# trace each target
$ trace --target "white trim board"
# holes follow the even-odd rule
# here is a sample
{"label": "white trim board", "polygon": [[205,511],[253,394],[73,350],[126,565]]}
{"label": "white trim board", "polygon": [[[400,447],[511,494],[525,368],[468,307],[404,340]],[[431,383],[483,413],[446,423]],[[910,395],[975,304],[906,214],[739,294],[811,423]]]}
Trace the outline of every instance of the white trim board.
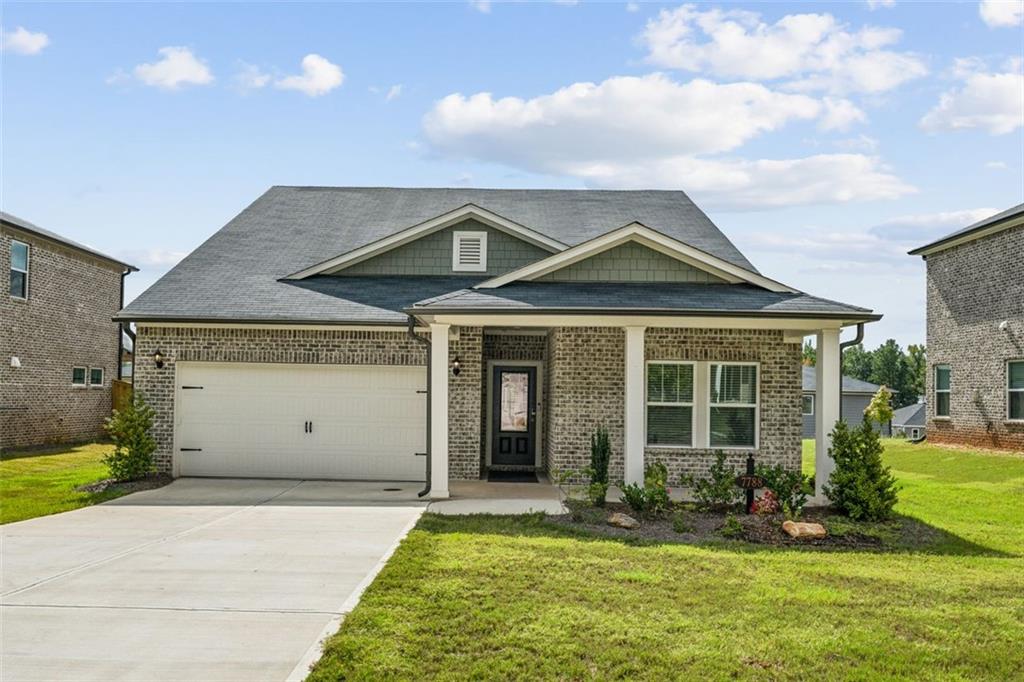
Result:
{"label": "white trim board", "polygon": [[283,279],[302,279],[319,274],[332,274],[370,258],[471,218],[493,228],[507,233],[550,252],[555,253],[565,250],[567,245],[485,209],[472,204],[471,203],[368,244],[287,276]]}
{"label": "white trim board", "polygon": [[638,222],[633,222],[610,232],[562,251],[542,260],[478,284],[475,288],[482,289],[496,288],[515,281],[533,281],[545,275],[626,243],[635,242],[711,274],[730,283],[749,283],[774,292],[801,293],[796,289],[741,267],[651,229]]}

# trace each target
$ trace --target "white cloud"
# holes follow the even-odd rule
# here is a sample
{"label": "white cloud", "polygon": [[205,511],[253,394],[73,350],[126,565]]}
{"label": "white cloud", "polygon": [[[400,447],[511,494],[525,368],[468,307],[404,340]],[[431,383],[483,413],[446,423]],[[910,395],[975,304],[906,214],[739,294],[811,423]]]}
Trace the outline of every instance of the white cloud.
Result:
{"label": "white cloud", "polygon": [[289,76],[280,79],[275,82],[275,87],[281,89],[296,90],[312,97],[324,95],[334,89],[341,86],[344,80],[344,74],[341,67],[316,54],[309,54],[302,59],[302,74]]}
{"label": "white cloud", "polygon": [[395,84],[390,87],[387,91],[385,95],[385,101],[391,101],[398,98],[401,95],[403,88],[402,84]]}
{"label": "white cloud", "polygon": [[874,153],[879,148],[879,143],[878,139],[865,134],[861,134],[856,137],[836,140],[833,143],[837,148],[847,150],[856,150]]}
{"label": "white cloud", "polygon": [[39,53],[51,42],[45,33],[29,31],[23,27],[19,26],[13,31],[0,31],[0,47],[2,51],[25,55],[34,55]]}
{"label": "white cloud", "polygon": [[259,66],[243,62],[239,62],[239,69],[233,78],[235,89],[242,92],[246,92],[266,87],[272,80],[272,75],[263,71]]}
{"label": "white cloud", "polygon": [[979,15],[986,24],[991,27],[1012,27],[1024,24],[1024,0],[982,0],[979,4]]}
{"label": "white cloud", "polygon": [[791,88],[803,91],[824,90],[837,93],[854,92],[876,93],[885,91],[927,73],[926,64],[915,55],[882,49],[899,41],[903,34],[897,29],[866,27],[851,33],[830,14],[795,14],[785,16],[773,24],[764,23],[759,13],[741,10],[699,10],[693,5],[684,5],[673,10],[663,10],[648,22],[642,37],[648,49],[648,61],[660,66],[730,78],[757,80],[786,80]]}
{"label": "white cloud", "polygon": [[880,8],[890,8],[894,7],[896,3],[895,0],[867,0],[867,3],[869,10],[873,11]]}
{"label": "white cloud", "polygon": [[825,109],[818,126],[823,130],[828,131],[832,130],[845,131],[854,123],[862,123],[867,121],[866,113],[848,100],[825,97],[823,101]]}
{"label": "white cloud", "polygon": [[491,9],[491,4],[490,0],[467,0],[470,7],[482,13],[490,13]]}
{"label": "white cloud", "polygon": [[1024,125],[1024,76],[1020,60],[1012,60],[1006,64],[1004,72],[994,73],[984,71],[977,60],[958,60],[954,69],[954,75],[963,81],[962,87],[952,89],[942,94],[938,103],[918,122],[922,129],[932,133],[948,130],[983,129],[993,135],[1007,134]]}
{"label": "white cloud", "polygon": [[915,245],[939,238],[997,213],[999,209],[985,207],[952,211],[897,216],[871,228],[869,233],[882,239],[901,242],[905,244]]}
{"label": "white cloud", "polygon": [[638,2],[627,2],[625,6],[627,12],[637,12],[640,10],[640,6]]}
{"label": "white cloud", "polygon": [[189,48],[169,46],[157,50],[161,58],[157,62],[138,64],[133,71],[135,78],[146,85],[174,91],[184,85],[205,85],[213,82],[214,76],[204,61],[196,57]]}
{"label": "white cloud", "polygon": [[154,247],[154,248],[135,250],[127,250],[120,252],[119,256],[125,261],[143,269],[162,270],[168,270],[174,266],[186,256],[188,252]]}
{"label": "white cloud", "polygon": [[985,163],[985,168],[995,170],[1008,170],[1009,168],[1008,164],[1002,161],[990,161]]}

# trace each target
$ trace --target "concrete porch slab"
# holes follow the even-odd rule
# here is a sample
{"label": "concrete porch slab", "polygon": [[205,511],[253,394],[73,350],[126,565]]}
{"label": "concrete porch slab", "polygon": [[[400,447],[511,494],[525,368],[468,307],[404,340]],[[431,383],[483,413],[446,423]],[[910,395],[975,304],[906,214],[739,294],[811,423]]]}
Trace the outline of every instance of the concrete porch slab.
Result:
{"label": "concrete porch slab", "polygon": [[449,485],[450,499],[432,501],[426,511],[446,515],[490,514],[513,515],[540,512],[547,514],[560,514],[565,512],[558,488],[544,480],[537,483],[505,483],[482,481],[451,481]]}

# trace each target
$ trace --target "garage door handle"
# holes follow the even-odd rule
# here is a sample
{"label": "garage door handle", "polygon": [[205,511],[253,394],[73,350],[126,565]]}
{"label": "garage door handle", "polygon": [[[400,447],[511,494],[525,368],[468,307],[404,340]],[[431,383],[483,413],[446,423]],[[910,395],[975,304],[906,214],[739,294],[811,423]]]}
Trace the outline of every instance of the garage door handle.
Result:
{"label": "garage door handle", "polygon": [[201,386],[181,386],[182,390],[201,390],[205,387]]}
{"label": "garage door handle", "polygon": [[180,448],[181,453],[182,452],[198,452],[202,451],[202,448]]}
{"label": "garage door handle", "polygon": [[312,433],[313,431],[313,423],[311,420],[309,423],[309,433]]}
{"label": "garage door handle", "polygon": [[426,456],[429,454],[425,452],[417,452],[413,454],[415,455],[413,456]]}

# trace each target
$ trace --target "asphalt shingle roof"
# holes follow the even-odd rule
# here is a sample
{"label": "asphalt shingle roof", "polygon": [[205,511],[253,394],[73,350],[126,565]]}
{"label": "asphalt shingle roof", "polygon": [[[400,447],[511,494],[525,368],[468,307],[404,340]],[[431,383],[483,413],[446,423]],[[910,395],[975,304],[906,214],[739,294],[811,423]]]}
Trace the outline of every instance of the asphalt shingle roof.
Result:
{"label": "asphalt shingle roof", "polygon": [[[874,394],[879,390],[880,385],[843,375],[842,378],[842,391],[845,393],[867,393]],[[804,366],[802,376],[802,387],[804,392],[814,392],[816,389],[816,372],[814,367]]]}
{"label": "asphalt shingle roof", "polygon": [[34,224],[29,221],[5,212],[0,211],[0,220],[27,232],[36,234],[51,240],[122,266],[133,271],[138,271],[136,267],[58,234]]}
{"label": "asphalt shingle roof", "polygon": [[923,402],[917,404],[906,406],[895,410],[892,420],[894,426],[925,426],[926,406]]}
{"label": "asphalt shingle roof", "polygon": [[[417,301],[471,286],[477,282],[444,277],[424,278],[316,277],[299,281],[281,281],[284,277],[471,203],[571,246],[635,221],[755,273],[754,267],[682,191],[519,190],[295,187],[275,186],[266,192],[118,314],[119,319],[149,319],[359,323],[399,322],[405,318],[401,311]],[[833,310],[836,304],[807,296],[786,299],[748,300],[758,288],[736,289],[727,302],[784,312],[806,304],[813,311]],[[709,311],[724,302],[712,294],[698,295],[694,289],[686,297]],[[636,304],[638,299],[608,289],[609,303]],[[662,300],[678,297],[679,291],[662,290]],[[843,310],[866,311],[842,305]]]}

